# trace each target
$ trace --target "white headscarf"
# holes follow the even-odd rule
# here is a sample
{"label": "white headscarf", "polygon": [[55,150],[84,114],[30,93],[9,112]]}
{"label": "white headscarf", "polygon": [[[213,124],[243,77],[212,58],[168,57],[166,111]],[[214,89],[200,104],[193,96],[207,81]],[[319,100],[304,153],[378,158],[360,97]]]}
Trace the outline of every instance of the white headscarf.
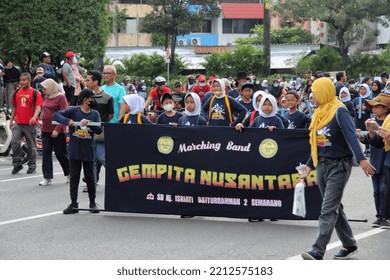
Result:
{"label": "white headscarf", "polygon": [[218,82],[220,85],[222,89],[222,94],[220,96],[216,96],[217,99],[221,99],[224,98],[225,94],[225,84],[223,80],[221,79],[216,79],[211,83],[214,84],[214,82]]}
{"label": "white headscarf", "polygon": [[253,107],[255,110],[259,110],[258,109],[256,102],[258,96],[261,95],[262,97],[266,95],[267,95],[267,93],[263,91],[257,91],[253,94],[252,103]]}
{"label": "white headscarf", "polygon": [[390,81],[387,81],[384,89],[383,90],[384,93],[389,94],[390,94],[390,90],[387,89],[387,87],[390,83]]}
{"label": "white headscarf", "polygon": [[135,115],[139,113],[139,112],[143,112],[144,108],[145,101],[143,98],[136,94],[131,94],[123,97],[123,99],[125,102],[130,108],[130,115]]}
{"label": "white headscarf", "polygon": [[185,107],[185,114],[188,116],[195,116],[200,115],[201,107],[201,103],[199,95],[193,92],[191,92],[187,94],[186,93],[184,101],[185,100],[186,102],[187,97],[190,96],[193,98],[195,104],[195,108],[194,111],[190,112]]}
{"label": "white headscarf", "polygon": [[[349,89],[346,87],[344,87],[340,89],[339,96],[339,100],[343,101],[341,102],[346,102],[351,100],[350,93]],[[346,98],[342,98],[341,94],[344,92],[347,93],[347,97]]]}
{"label": "white headscarf", "polygon": [[[369,86],[366,84],[361,84],[359,88],[359,93],[361,97],[362,98],[366,98],[370,96],[371,94],[371,92]],[[363,95],[360,94],[360,87],[364,87],[366,89],[366,93]]]}
{"label": "white headscarf", "polygon": [[263,80],[262,83],[263,88],[264,87],[268,86],[268,80]]}
{"label": "white headscarf", "polygon": [[[265,118],[269,118],[273,117],[277,114],[278,110],[277,106],[277,102],[274,96],[270,94],[267,94],[263,96],[260,102],[259,108],[257,109],[259,113],[259,115]],[[262,111],[262,107],[264,103],[267,100],[269,100],[271,103],[273,107],[273,109],[271,113],[270,114],[266,114]]]}

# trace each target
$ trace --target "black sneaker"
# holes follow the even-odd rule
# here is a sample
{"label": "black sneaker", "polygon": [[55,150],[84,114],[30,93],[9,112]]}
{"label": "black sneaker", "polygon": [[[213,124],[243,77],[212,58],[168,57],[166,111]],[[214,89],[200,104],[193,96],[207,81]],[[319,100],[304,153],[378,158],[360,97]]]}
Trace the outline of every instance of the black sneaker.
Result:
{"label": "black sneaker", "polygon": [[101,211],[99,211],[96,203],[90,203],[89,205],[90,213],[98,213]]}
{"label": "black sneaker", "polygon": [[385,219],[381,219],[380,222],[380,228],[383,229],[390,229],[390,222]]}
{"label": "black sneaker", "polygon": [[309,252],[305,252],[301,253],[301,257],[305,260],[322,260],[323,258],[324,257],[312,251],[307,251]]}
{"label": "black sneaker", "polygon": [[348,248],[342,248],[338,253],[334,255],[334,259],[346,259],[351,257],[357,253],[358,249],[357,247],[352,247]]}
{"label": "black sneaker", "polygon": [[12,174],[17,174],[21,169],[22,171],[23,167],[22,165],[17,165],[19,166],[15,166],[12,171]]}
{"label": "black sneaker", "polygon": [[181,215],[180,218],[192,218],[196,216],[188,215]]}
{"label": "black sneaker", "polygon": [[377,220],[372,223],[372,227],[375,228],[381,227],[380,226],[380,222],[381,222],[379,218]]}
{"label": "black sneaker", "polygon": [[34,168],[28,168],[27,173],[28,174],[35,174],[36,173],[36,169]]}
{"label": "black sneaker", "polygon": [[86,187],[81,191],[84,193],[88,193],[88,188]]}
{"label": "black sneaker", "polygon": [[79,213],[79,210],[77,209],[78,207],[78,203],[76,204],[72,204],[71,202],[67,208],[63,210],[63,214],[72,214]]}

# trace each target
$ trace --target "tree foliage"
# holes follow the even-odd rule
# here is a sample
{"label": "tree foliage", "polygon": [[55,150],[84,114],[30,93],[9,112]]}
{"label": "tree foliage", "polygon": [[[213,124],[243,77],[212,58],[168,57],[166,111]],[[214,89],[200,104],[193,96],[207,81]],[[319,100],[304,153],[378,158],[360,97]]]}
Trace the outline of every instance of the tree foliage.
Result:
{"label": "tree foliage", "polygon": [[275,6],[275,11],[283,17],[292,19],[299,22],[302,22],[309,19],[318,20],[325,22],[335,31],[338,48],[344,64],[348,65],[351,61],[349,57],[349,48],[354,41],[363,41],[365,37],[370,38],[370,29],[367,24],[367,21],[376,22],[385,24],[384,19],[390,17],[390,6],[388,0],[331,0],[323,1],[301,0],[290,0]]}
{"label": "tree foliage", "polygon": [[[171,47],[171,61],[170,65],[173,73],[177,73],[175,62],[175,54],[176,40],[178,35],[183,35],[188,34],[192,31],[193,27],[201,24],[204,19],[218,16],[220,12],[216,1],[212,0],[146,0],[145,3],[150,5],[154,8],[150,13],[145,16],[141,22],[139,28],[140,32],[153,33],[159,33],[164,35],[165,39],[165,49],[169,46]],[[168,42],[169,35],[172,35],[172,40]]]}
{"label": "tree foliage", "polygon": [[230,75],[236,75],[237,72],[244,71],[246,72],[251,71],[256,74],[262,74],[266,72],[264,59],[263,55],[263,51],[258,49],[251,45],[242,45],[244,46],[239,46],[232,52],[228,51],[212,53],[212,54],[205,57],[206,62],[202,64],[206,69],[208,75],[217,74],[221,76]]}
{"label": "tree foliage", "polygon": [[41,53],[45,51],[50,53],[54,56],[57,63],[63,59],[67,51],[71,50],[80,54],[88,59],[104,57],[109,32],[108,19],[108,13],[107,4],[111,1],[105,0],[0,0],[0,17],[2,21],[0,35],[0,49],[4,52],[5,56],[13,59],[22,67],[31,63],[38,63]]}
{"label": "tree foliage", "polygon": [[[271,28],[270,37],[271,35],[271,44],[302,44],[315,43],[316,37],[309,32],[298,26],[293,27],[284,27],[276,29],[277,28]],[[258,25],[251,29],[251,36],[248,38],[238,38],[236,41],[237,44],[243,45],[247,44],[256,45],[262,45],[264,37],[264,25]]]}

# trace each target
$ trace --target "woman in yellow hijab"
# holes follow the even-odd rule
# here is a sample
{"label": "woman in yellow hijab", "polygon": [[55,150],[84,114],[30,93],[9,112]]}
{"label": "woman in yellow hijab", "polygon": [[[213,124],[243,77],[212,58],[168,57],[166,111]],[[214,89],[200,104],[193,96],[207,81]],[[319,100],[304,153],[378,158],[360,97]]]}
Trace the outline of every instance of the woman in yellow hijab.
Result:
{"label": "woman in yellow hijab", "polygon": [[336,259],[347,259],[357,252],[357,245],[350,227],[341,202],[344,190],[351,172],[352,164],[352,157],[354,152],[360,165],[368,177],[374,175],[374,168],[365,157],[360,147],[356,129],[351,119],[349,111],[345,107],[337,98],[334,84],[329,78],[324,77],[315,80],[312,86],[312,92],[318,106],[313,115],[310,127],[311,158],[308,162],[302,175],[303,178],[307,176],[312,168],[316,167],[317,173],[317,181],[323,200],[321,207],[321,213],[319,219],[319,231],[317,238],[310,251],[304,252],[300,255],[307,260],[322,260],[326,251],[326,247],[330,239],[335,228],[343,247],[334,257]]}

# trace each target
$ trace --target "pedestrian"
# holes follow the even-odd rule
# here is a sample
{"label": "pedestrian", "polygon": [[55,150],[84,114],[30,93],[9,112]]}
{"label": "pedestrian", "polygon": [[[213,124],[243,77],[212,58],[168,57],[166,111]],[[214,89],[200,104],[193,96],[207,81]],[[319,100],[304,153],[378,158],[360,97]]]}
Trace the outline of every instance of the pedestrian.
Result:
{"label": "pedestrian", "polygon": [[19,69],[15,67],[12,60],[9,60],[5,61],[5,66],[3,79],[5,88],[5,92],[4,92],[6,107],[10,111],[12,107],[12,103],[11,100],[15,91],[19,87],[18,83],[21,75]]}
{"label": "pedestrian", "polygon": [[206,125],[207,121],[200,115],[201,111],[201,104],[200,97],[195,93],[190,92],[186,94],[185,99],[185,113],[178,121],[179,125],[191,126]]}
{"label": "pedestrian", "polygon": [[125,89],[119,84],[115,81],[117,73],[116,68],[112,65],[106,65],[103,70],[103,78],[105,85],[102,86],[101,89],[102,90],[113,97],[114,105],[114,115],[110,122],[111,123],[117,123],[119,119],[123,117],[125,113],[126,107],[125,102],[124,104],[123,98],[126,94]]}
{"label": "pedestrian", "polygon": [[90,89],[83,89],[79,95],[79,105],[70,107],[63,111],[56,112],[53,116],[53,119],[61,124],[69,126],[70,139],[68,149],[68,154],[70,169],[70,193],[71,203],[67,208],[63,210],[63,214],[74,214],[79,212],[78,207],[78,192],[81,170],[84,169],[84,176],[87,184],[89,199],[89,208],[91,213],[99,213],[95,200],[96,196],[96,189],[94,177],[94,143],[93,139],[95,133],[98,134],[102,132],[101,126],[88,126],[88,122],[93,122],[100,123],[100,117],[98,112],[94,109],[97,105],[95,98],[95,93]]}
{"label": "pedestrian", "polygon": [[161,103],[164,110],[164,113],[160,114],[158,118],[157,119],[156,124],[162,124],[176,126],[178,125],[178,122],[182,114],[176,111],[174,107],[174,102],[173,98],[171,94],[164,94],[161,98],[160,103]]}
{"label": "pedestrian", "polygon": [[3,76],[5,75],[4,70],[3,62],[1,58],[0,59],[0,113],[3,109],[4,103],[4,85]]}
{"label": "pedestrian", "polygon": [[44,98],[44,92],[41,92],[40,86],[42,82],[46,80],[47,78],[44,77],[44,68],[40,67],[39,66],[36,70],[36,74],[37,74],[35,78],[33,79],[32,83],[32,87],[40,91],[42,95],[42,98]]}
{"label": "pedestrian", "polygon": [[372,227],[379,227],[389,229],[390,227],[386,210],[386,184],[387,174],[385,166],[386,151],[383,148],[383,139],[377,132],[379,128],[383,123],[390,111],[390,96],[383,93],[381,93],[372,100],[365,101],[366,105],[371,108],[375,119],[367,119],[366,124],[368,134],[364,136],[360,136],[362,142],[371,144],[370,147],[370,163],[376,168],[375,173],[372,177],[373,194],[376,212],[376,220],[372,223]]}
{"label": "pedestrian", "polygon": [[55,155],[62,168],[64,176],[66,176],[66,183],[69,183],[69,161],[67,155],[67,148],[66,139],[67,135],[66,126],[62,125],[52,125],[53,114],[59,111],[64,110],[68,107],[66,97],[61,92],[61,90],[57,83],[52,79],[47,79],[41,83],[41,85],[45,93],[45,97],[43,102],[41,118],[42,122],[41,132],[42,144],[42,166],[43,180],[38,184],[42,186],[51,185],[53,182],[53,165],[52,154],[54,148]]}
{"label": "pedestrian", "polygon": [[343,103],[346,107],[350,113],[353,120],[356,116],[356,114],[353,103],[352,104],[350,92],[348,88],[346,87],[344,87],[340,89],[339,96],[339,100],[343,102]]}
{"label": "pedestrian", "polygon": [[36,159],[37,155],[36,142],[38,119],[39,113],[41,112],[41,108],[43,104],[43,100],[40,92],[30,86],[31,82],[31,77],[29,73],[25,72],[20,75],[20,87],[14,94],[11,100],[12,109],[9,128],[12,130],[12,139],[11,144],[13,155],[13,167],[12,174],[16,174],[23,169],[21,161],[21,143],[24,135],[28,148],[28,167],[27,174],[31,174],[36,173]]}
{"label": "pedestrian", "polygon": [[158,116],[161,112],[163,110],[162,106],[160,102],[162,96],[166,94],[170,94],[171,92],[170,88],[166,86],[166,79],[161,76],[157,76],[154,81],[155,86],[156,87],[151,90],[147,99],[145,103],[145,109],[149,111],[149,106],[152,104],[151,109],[155,111],[150,114],[150,118],[153,123],[155,123]]}
{"label": "pedestrian", "polygon": [[128,107],[129,112],[122,117],[119,121],[119,123],[130,124],[154,124],[151,122],[142,114],[144,110],[144,106],[145,100],[141,97],[138,95],[134,94],[130,94],[123,97],[123,98],[125,102]]}
{"label": "pedestrian", "polygon": [[[231,126],[235,127],[237,123],[241,123],[244,119],[247,111],[245,107],[236,101],[233,97],[229,96],[225,93],[225,85],[223,79],[214,79],[212,86],[213,96],[202,106],[202,110],[207,117],[208,125],[213,126]],[[234,119],[234,115],[238,116]]]}
{"label": "pedestrian", "polygon": [[311,120],[312,119],[302,112],[298,110],[299,98],[299,96],[295,91],[291,90],[286,93],[285,98],[287,109],[288,109],[283,116],[289,121],[289,125],[288,128],[291,129],[304,129],[309,127]]}
{"label": "pedestrian", "polygon": [[[356,111],[355,124],[356,128],[365,131],[366,128],[365,125],[366,120],[370,118],[371,114],[371,109],[365,105],[365,100],[370,100],[371,98],[371,93],[368,85],[366,84],[361,84],[359,90],[359,92],[360,96],[355,98],[353,101],[354,106]],[[365,147],[364,155],[368,157],[370,153],[369,152],[369,146],[368,143]]]}
{"label": "pedestrian", "polygon": [[63,79],[63,85],[65,93],[66,98],[68,102],[68,105],[72,105],[71,104],[74,99],[75,90],[76,86],[76,78],[73,70],[72,63],[74,63],[75,57],[75,53],[71,52],[73,51],[68,51],[65,56],[66,60],[63,65],[61,71]]}
{"label": "pedestrian", "polygon": [[204,75],[200,75],[197,79],[197,83],[196,85],[192,87],[191,92],[197,93],[202,101],[203,98],[206,93],[212,91],[210,84],[206,83],[206,79]]}
{"label": "pedestrian", "polygon": [[322,260],[326,251],[327,246],[335,229],[343,247],[338,253],[334,255],[334,259],[347,259],[357,252],[358,247],[345,213],[341,202],[344,190],[351,172],[352,162],[352,155],[355,154],[359,164],[367,176],[372,176],[374,173],[374,167],[370,164],[361,151],[357,134],[349,113],[348,111],[336,95],[334,83],[328,78],[322,77],[315,80],[312,86],[313,97],[316,101],[318,106],[313,115],[310,127],[310,134],[311,156],[304,168],[300,178],[306,178],[309,174],[312,168],[316,168],[317,180],[318,186],[323,199],[321,207],[321,213],[319,217],[319,232],[311,250],[300,254],[306,260]]}
{"label": "pedestrian", "polygon": [[186,94],[182,89],[183,86],[181,82],[180,81],[176,81],[174,85],[174,91],[171,93],[174,101],[174,107],[176,111],[180,112],[184,111],[185,104],[184,103],[184,99],[186,95]]}
{"label": "pedestrian", "polygon": [[51,55],[47,52],[43,52],[41,58],[41,63],[36,67],[42,67],[44,70],[43,74],[44,73],[43,77],[44,77],[47,79],[52,78],[50,79],[56,80],[56,72],[52,64],[51,63]]}

